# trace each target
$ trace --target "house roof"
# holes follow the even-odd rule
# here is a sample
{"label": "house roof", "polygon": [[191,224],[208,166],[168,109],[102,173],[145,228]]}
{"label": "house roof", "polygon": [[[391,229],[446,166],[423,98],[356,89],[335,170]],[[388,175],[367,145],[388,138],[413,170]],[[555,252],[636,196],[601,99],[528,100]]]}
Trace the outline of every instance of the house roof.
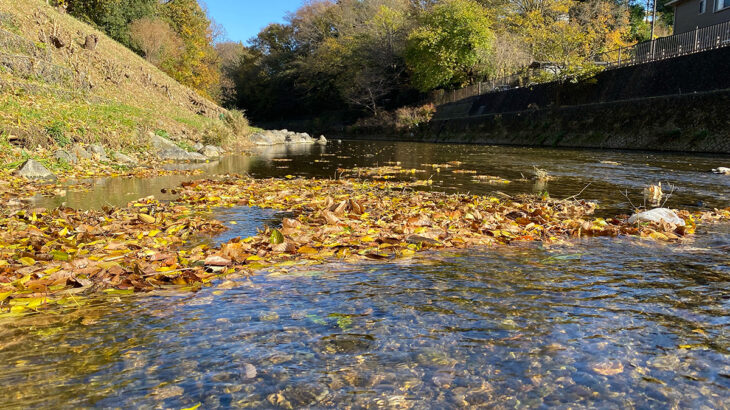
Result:
{"label": "house roof", "polygon": [[665,6],[675,6],[688,0],[673,0],[665,4]]}

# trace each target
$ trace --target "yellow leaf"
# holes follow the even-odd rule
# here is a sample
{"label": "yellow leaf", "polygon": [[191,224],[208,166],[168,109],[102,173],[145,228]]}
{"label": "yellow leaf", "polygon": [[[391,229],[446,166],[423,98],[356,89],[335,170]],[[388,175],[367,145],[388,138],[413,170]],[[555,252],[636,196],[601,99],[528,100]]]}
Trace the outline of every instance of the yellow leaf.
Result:
{"label": "yellow leaf", "polygon": [[155,218],[151,216],[146,214],[141,213],[139,214],[138,215],[138,219],[143,222],[146,223],[151,224],[156,222]]}
{"label": "yellow leaf", "polygon": [[297,253],[304,254],[315,254],[319,252],[315,249],[311,247],[307,246],[301,246],[297,251]]}
{"label": "yellow leaf", "polygon": [[37,262],[32,258],[28,257],[24,257],[17,260],[22,264],[28,266],[32,266]]}

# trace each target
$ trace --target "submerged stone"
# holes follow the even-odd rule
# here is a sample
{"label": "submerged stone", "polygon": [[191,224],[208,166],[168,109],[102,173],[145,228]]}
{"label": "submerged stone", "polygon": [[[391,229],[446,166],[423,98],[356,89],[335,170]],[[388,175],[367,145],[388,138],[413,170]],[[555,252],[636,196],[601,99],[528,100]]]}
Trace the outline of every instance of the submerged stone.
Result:
{"label": "submerged stone", "polygon": [[21,165],[14,173],[16,175],[31,179],[54,180],[58,178],[44,166],[40,163],[32,159],[29,159]]}
{"label": "submerged stone", "polygon": [[663,221],[669,223],[679,226],[684,226],[685,224],[684,220],[679,217],[674,211],[664,208],[657,208],[650,210],[635,214],[629,219],[629,223],[644,222],[659,222]]}

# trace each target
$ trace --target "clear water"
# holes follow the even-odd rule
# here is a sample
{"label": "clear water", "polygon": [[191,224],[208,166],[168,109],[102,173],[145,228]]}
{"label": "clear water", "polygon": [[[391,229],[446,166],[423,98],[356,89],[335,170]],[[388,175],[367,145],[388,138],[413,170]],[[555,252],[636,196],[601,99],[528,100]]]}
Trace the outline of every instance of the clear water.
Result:
{"label": "clear water", "polygon": [[[535,244],[454,252],[437,252],[389,263],[337,264],[302,267],[289,274],[271,270],[192,293],[165,292],[117,298],[101,297],[86,306],[51,315],[37,315],[0,323],[0,401],[4,407],[147,407],[180,408],[201,404],[201,408],[255,407],[452,408],[462,407],[727,408],[730,396],[730,229],[728,225],[704,227],[694,241],[674,246],[629,239],[594,239],[548,248]],[[294,152],[265,152],[253,159],[228,158],[205,172],[247,172],[255,176],[286,175],[331,176],[337,167],[365,166],[400,160],[405,168],[457,160],[482,173],[515,180],[536,165],[559,177],[545,188],[555,197],[573,196],[591,181],[582,197],[599,200],[609,212],[628,212],[624,189],[639,202],[641,187],[661,180],[678,186],[668,205],[728,206],[730,178],[707,174],[708,169],[730,162],[727,158],[677,155],[465,146],[347,142],[324,149],[336,155],[321,157],[321,146]],[[259,209],[234,209],[221,212],[220,219],[239,222],[216,241],[254,232],[259,225],[275,225],[282,215]],[[471,176],[443,172],[433,177],[439,190],[529,192],[535,189],[529,181],[497,187],[471,183]],[[133,181],[108,181],[95,195],[115,185],[121,201],[133,189],[142,197],[174,183],[160,178],[118,188]],[[95,206],[88,194],[70,194],[62,200]],[[605,165],[599,161],[621,161],[622,166]],[[271,161],[286,155],[292,162]]]}

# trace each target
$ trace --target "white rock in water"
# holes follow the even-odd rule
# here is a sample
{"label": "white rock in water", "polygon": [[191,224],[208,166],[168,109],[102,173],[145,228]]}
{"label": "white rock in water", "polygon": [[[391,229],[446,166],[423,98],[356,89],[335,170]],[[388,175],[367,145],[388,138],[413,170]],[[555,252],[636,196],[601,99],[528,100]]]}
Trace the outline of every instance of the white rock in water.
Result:
{"label": "white rock in water", "polygon": [[713,173],[728,175],[730,175],[730,168],[724,167],[719,167],[717,168],[712,170]]}
{"label": "white rock in water", "polygon": [[328,142],[324,135],[321,135],[317,141],[315,142],[320,145],[327,145]]}
{"label": "white rock in water", "polygon": [[644,222],[659,222],[663,221],[669,223],[679,226],[685,226],[685,221],[678,216],[674,211],[664,208],[657,208],[647,211],[641,212],[630,217],[629,223]]}

